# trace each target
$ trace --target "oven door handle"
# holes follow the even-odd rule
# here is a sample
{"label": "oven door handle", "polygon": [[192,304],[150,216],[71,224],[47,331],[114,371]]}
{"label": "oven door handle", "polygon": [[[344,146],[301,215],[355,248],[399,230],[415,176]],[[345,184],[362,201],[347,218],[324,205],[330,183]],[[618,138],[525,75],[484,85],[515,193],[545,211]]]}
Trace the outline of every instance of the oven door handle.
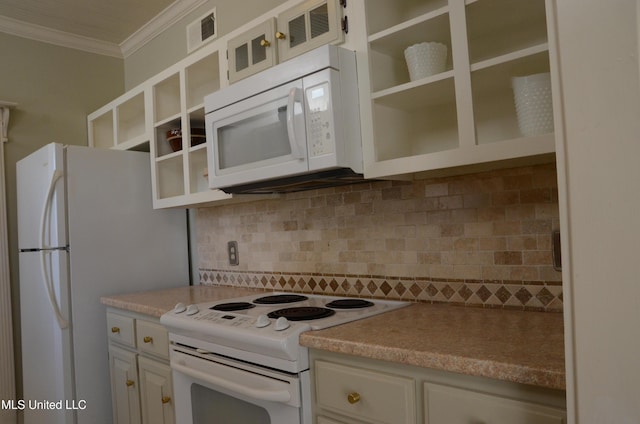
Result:
{"label": "oven door handle", "polygon": [[174,362],[171,364],[171,368],[178,372],[207,383],[212,384],[224,389],[230,390],[236,393],[255,399],[273,402],[286,403],[291,400],[291,394],[286,390],[262,390],[249,387],[220,378],[188,367]]}

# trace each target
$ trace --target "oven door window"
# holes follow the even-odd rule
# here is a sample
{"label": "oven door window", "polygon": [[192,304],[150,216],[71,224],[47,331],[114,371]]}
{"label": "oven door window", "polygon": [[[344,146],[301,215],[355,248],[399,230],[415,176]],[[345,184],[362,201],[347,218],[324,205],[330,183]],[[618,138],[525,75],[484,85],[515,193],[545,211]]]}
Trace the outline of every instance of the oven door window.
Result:
{"label": "oven door window", "polygon": [[269,413],[265,408],[225,394],[217,392],[206,387],[196,384],[191,384],[191,391],[193,424],[233,424],[237,423],[266,424],[272,423]]}

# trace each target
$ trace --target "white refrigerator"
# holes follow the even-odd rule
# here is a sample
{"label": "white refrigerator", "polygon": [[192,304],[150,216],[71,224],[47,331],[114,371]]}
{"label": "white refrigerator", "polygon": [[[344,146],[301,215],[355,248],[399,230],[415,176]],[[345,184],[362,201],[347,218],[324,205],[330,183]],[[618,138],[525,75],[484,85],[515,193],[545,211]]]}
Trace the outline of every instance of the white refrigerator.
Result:
{"label": "white refrigerator", "polygon": [[105,150],[52,143],[17,162],[17,170],[21,337],[22,343],[23,411],[25,424],[58,424],[63,423],[112,424],[112,412],[107,343],[106,308],[99,302],[100,296],[189,285],[189,272],[187,218],[185,210],[152,210],[149,154],[141,152]]}

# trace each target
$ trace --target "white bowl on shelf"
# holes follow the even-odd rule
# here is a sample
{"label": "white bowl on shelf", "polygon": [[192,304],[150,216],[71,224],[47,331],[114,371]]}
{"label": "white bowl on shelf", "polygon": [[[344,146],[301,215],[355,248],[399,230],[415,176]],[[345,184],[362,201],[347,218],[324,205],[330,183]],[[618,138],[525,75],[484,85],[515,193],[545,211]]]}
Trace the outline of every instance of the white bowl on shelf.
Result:
{"label": "white bowl on shelf", "polygon": [[532,136],[550,133],[554,131],[552,100],[550,75],[548,72],[525,76],[515,77],[512,78],[512,86],[519,129],[523,136]]}
{"label": "white bowl on shelf", "polygon": [[404,54],[408,69],[411,82],[413,81],[444,72],[446,64],[448,49],[446,45],[438,42],[422,42],[408,47],[404,50]]}

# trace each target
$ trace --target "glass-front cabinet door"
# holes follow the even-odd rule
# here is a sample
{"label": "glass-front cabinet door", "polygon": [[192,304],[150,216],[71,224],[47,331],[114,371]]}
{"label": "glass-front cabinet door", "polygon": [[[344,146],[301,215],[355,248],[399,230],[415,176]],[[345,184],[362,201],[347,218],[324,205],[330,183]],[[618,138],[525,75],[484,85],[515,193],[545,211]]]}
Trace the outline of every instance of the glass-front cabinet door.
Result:
{"label": "glass-front cabinet door", "polygon": [[275,19],[272,18],[240,35],[228,41],[228,46],[229,82],[233,83],[272,66],[276,64],[277,57],[276,52],[276,46],[274,42],[275,26]]}
{"label": "glass-front cabinet door", "polygon": [[278,41],[279,56],[281,62],[325,44],[343,41],[343,36],[341,16],[341,7],[338,0],[309,0],[283,12],[278,16],[276,37]]}

